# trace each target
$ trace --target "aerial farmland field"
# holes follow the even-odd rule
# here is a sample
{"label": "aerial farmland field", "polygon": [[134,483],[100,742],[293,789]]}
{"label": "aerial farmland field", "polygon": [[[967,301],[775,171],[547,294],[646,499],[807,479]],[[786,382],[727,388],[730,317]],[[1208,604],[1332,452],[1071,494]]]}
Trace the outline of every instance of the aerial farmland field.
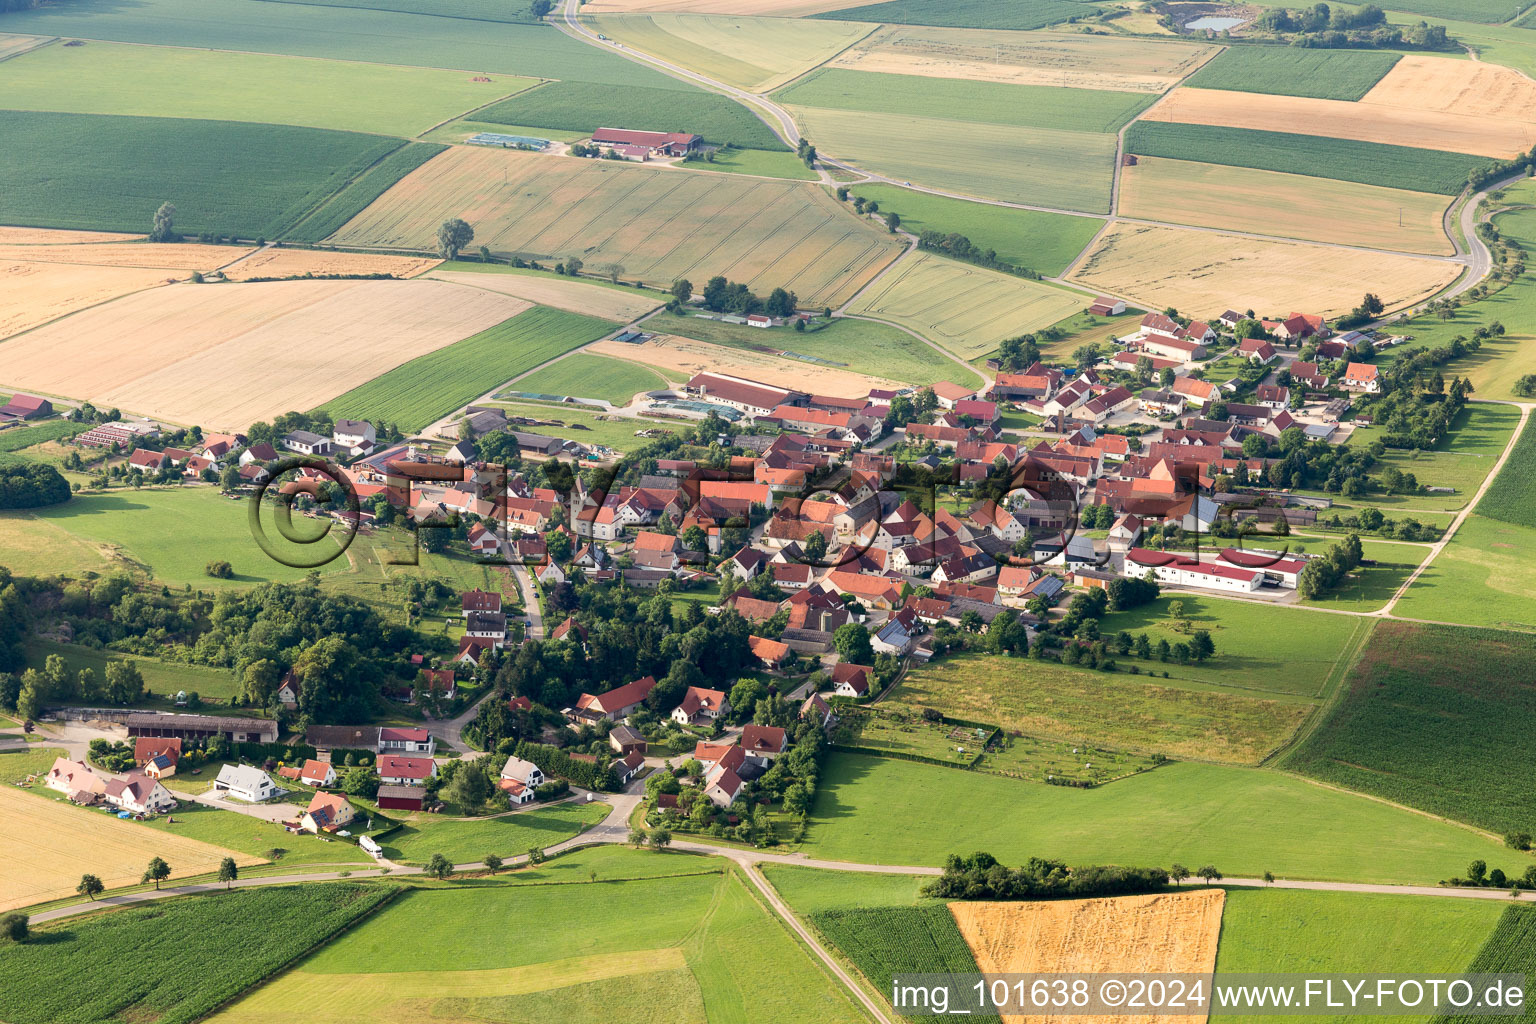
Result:
{"label": "aerial farmland field", "polygon": [[575,353],[517,381],[517,389],[528,392],[606,400],[617,406],[627,405],[636,393],[671,387],[671,382],[658,371],[642,364],[609,357]]}
{"label": "aerial farmland field", "polygon": [[[614,326],[606,320],[539,306],[518,315],[515,303],[510,318],[461,341],[423,354],[338,396],[316,403],[336,418],[388,419],[406,430],[416,430],[495,389],[499,385],[552,358],[610,333]],[[445,285],[466,292],[467,286]]]}
{"label": "aerial farmland field", "polygon": [[400,256],[377,253],[327,252],[305,249],[267,248],[240,259],[232,265],[223,267],[220,275],[232,281],[246,281],[256,278],[281,278],[315,276],[363,276],[383,274],[402,279],[415,277],[440,264],[440,260],[430,257]]}
{"label": "aerial farmland field", "polygon": [[795,292],[804,306],[838,303],[854,292],[900,253],[901,240],[844,209],[826,190],[806,184],[648,168],[620,162],[578,160],[498,150],[456,148],[423,166],[337,232],[330,241],[345,246],[428,248],[443,218],[466,215],[476,229],[476,241],[498,254],[550,261],[579,255],[590,273],[616,270],[621,277],[667,287],[679,276],[701,283],[716,274],[743,282],[763,294],[778,286]]}
{"label": "aerial farmland field", "polygon": [[860,6],[856,0],[745,0],[591,0],[583,6],[585,14],[607,13],[650,12],[796,18],[822,12]]}
{"label": "aerial farmland field", "polygon": [[[827,61],[875,30],[869,24],[795,20],[787,17],[759,18],[722,15],[654,13],[600,16],[587,19],[593,28],[642,52],[703,73],[712,78],[751,91],[766,92]],[[602,7],[598,1],[587,5],[586,10]]]}
{"label": "aerial farmland field", "polygon": [[1358,101],[1374,88],[1397,64],[1403,55],[1391,52],[1267,47],[1227,48],[1200,68],[1185,84],[1195,88],[1230,90],[1352,101]]}
{"label": "aerial farmland field", "polygon": [[[279,237],[368,168],[407,145],[395,138],[301,127],[178,118],[145,118],[0,110],[0,133],[13,143],[0,150],[0,175],[8,184],[0,195],[0,220],[13,224],[119,231],[148,231],[154,212],[169,196],[176,196],[176,227],[183,232],[232,233],[244,238]],[[411,144],[407,151],[431,149]]]}
{"label": "aerial farmland field", "polygon": [[[48,46],[0,64],[0,86],[9,108],[99,114],[183,117],[235,121],[259,121],[384,134],[412,136],[458,114],[537,84],[536,79],[499,75],[482,82],[463,72],[157,46],[92,43],[81,47]],[[125,79],[136,83],[131,91],[120,88]]]}
{"label": "aerial farmland field", "polygon": [[1536,631],[1536,528],[1501,521],[1473,513],[1461,524],[1452,540],[1414,582],[1394,608],[1394,613],[1404,617],[1505,629]]}
{"label": "aerial farmland field", "polygon": [[0,261],[0,337],[6,337],[65,315],[141,289],[158,286],[179,275],[148,268],[79,266],[70,264]]}
{"label": "aerial farmland field", "polygon": [[1411,109],[1421,109],[1474,116],[1484,116],[1526,122],[1536,119],[1536,82],[1514,70],[1494,64],[1456,60],[1423,54],[1405,54],[1385,77],[1362,98],[1362,103]]}
{"label": "aerial farmland field", "polygon": [[1046,32],[1018,34],[988,30],[954,29],[886,24],[830,62],[828,67],[983,82],[1006,82],[1029,85],[1155,93],[1165,92],[1216,52],[1215,48],[1199,43],[1148,41],[1115,36],[1054,34]]}
{"label": "aerial farmland field", "polygon": [[1084,306],[1083,295],[923,253],[915,253],[860,295],[849,307],[849,312],[894,322],[938,343],[967,362],[990,353],[1002,340],[1058,322]]}
{"label": "aerial farmland field", "polygon": [[[532,1019],[595,1020],[664,1020],[695,1024],[717,1024],[746,1018],[747,1008],[772,1003],[776,1020],[799,1024],[863,1021],[862,1012],[800,948],[784,925],[770,918],[735,871],[719,872],[718,862],[690,859],[697,871],[716,866],[716,873],[617,881],[496,885],[475,889],[411,892],[295,967],[209,1018],[219,1024],[264,1021],[302,1009],[317,1024],[355,1020],[359,1012],[375,1019],[392,1019],[404,1012],[421,1021],[477,1020],[509,1023]],[[536,944],[486,941],[498,921],[558,919],[562,925]],[[396,938],[407,929],[429,952],[405,954]],[[485,927],[462,927],[473,919]],[[664,1016],[648,1015],[664,1006]]]}
{"label": "aerial farmland field", "polygon": [[589,133],[600,127],[626,127],[657,131],[684,131],[704,136],[707,142],[773,151],[787,149],[768,126],[744,106],[721,95],[699,91],[680,92],[674,89],[631,86],[618,90],[607,84],[579,82],[552,82],[475,111],[475,119],[489,123],[577,131]]}
{"label": "aerial farmland field", "polygon": [[855,372],[850,369],[780,356],[775,351],[757,351],[735,347],[726,347],[684,336],[659,334],[644,342],[634,343],[606,340],[591,347],[593,353],[636,362],[687,378],[701,372],[721,372],[788,389],[813,387],[817,393],[849,397],[866,395],[871,388],[897,387],[901,382],[882,377]]}
{"label": "aerial farmland field", "polygon": [[659,293],[565,278],[549,273],[494,264],[459,261],[443,265],[432,274],[433,278],[502,293],[544,305],[619,322],[629,322],[661,305]]}
{"label": "aerial farmland field", "polygon": [[[830,154],[865,169],[925,186],[978,197],[1094,213],[1109,212],[1116,138],[1111,134],[987,124],[961,120],[793,105],[790,109],[804,133]],[[955,161],[956,152],[966,152],[964,161]]]}
{"label": "aerial farmland field", "polygon": [[[1456,278],[1460,265],[1405,255],[1354,253],[1342,260],[1331,250],[1318,246],[1121,223],[1110,227],[1068,277],[1079,284],[1132,298],[1152,308],[1174,307],[1197,312],[1241,306],[1265,312],[1290,308],[1299,289],[1305,289],[1313,307],[1330,316],[1353,308],[1367,290],[1379,295],[1391,310],[1425,299]],[[1322,264],[1331,267],[1327,277],[1319,277],[1315,270]]]}
{"label": "aerial farmland field", "polygon": [[1383,188],[1332,179],[1255,169],[1148,157],[1122,170],[1119,213],[1127,217],[1286,236],[1298,239],[1439,255],[1450,254],[1454,249],[1441,224],[1448,198],[1438,194]]}
{"label": "aerial farmland field", "polygon": [[1015,0],[1002,10],[987,0],[888,0],[888,2],[860,6],[840,14],[826,13],[811,15],[818,18],[852,18],[885,23],[1023,30],[1037,29],[1096,12],[1099,8],[1079,0]]}
{"label": "aerial farmland field", "polygon": [[293,409],[311,408],[396,366],[497,324],[528,308],[528,303],[492,292],[436,281],[298,281],[227,285],[183,285],[138,293],[82,312],[66,320],[32,332],[0,348],[0,377],[47,393],[74,396],[208,428],[239,428]]}

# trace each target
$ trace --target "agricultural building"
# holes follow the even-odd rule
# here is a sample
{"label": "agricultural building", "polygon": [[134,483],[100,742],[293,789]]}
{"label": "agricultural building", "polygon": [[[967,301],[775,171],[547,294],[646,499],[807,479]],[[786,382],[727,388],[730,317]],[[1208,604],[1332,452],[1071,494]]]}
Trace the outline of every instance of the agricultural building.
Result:
{"label": "agricultural building", "polygon": [[632,147],[666,156],[681,157],[699,148],[704,141],[702,137],[691,133],[662,132],[608,128],[600,128],[592,133],[592,141],[597,144],[628,148]]}

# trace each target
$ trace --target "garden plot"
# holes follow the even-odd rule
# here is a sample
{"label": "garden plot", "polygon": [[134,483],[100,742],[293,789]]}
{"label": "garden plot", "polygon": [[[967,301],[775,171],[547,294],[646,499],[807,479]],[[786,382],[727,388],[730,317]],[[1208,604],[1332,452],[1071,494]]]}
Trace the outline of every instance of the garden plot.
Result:
{"label": "garden plot", "polygon": [[834,305],[856,291],[900,253],[903,242],[872,222],[855,217],[823,188],[806,183],[693,173],[681,170],[457,146],[414,171],[336,233],[330,241],[346,246],[431,249],[438,226],[448,217],[463,217],[476,228],[476,241],[499,255],[553,261],[579,257],[588,269],[666,287],[681,276],[700,284],[716,274],[744,282],[761,294],[779,286],[795,292],[804,306]]}

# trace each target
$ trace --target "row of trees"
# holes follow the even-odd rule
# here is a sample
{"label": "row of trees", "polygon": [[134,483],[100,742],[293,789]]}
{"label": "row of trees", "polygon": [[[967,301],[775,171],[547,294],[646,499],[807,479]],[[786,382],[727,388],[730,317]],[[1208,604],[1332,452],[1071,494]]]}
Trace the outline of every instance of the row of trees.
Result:
{"label": "row of trees", "polygon": [[1287,39],[1294,46],[1312,48],[1376,48],[1447,50],[1455,47],[1444,26],[1432,26],[1422,20],[1414,25],[1401,26],[1389,24],[1382,9],[1372,3],[1356,9],[1343,8],[1331,9],[1327,3],[1317,3],[1313,7],[1296,9],[1276,7],[1265,10],[1249,29],[1249,34],[1270,34]]}
{"label": "row of trees", "polygon": [[[977,852],[968,856],[950,855],[946,860],[942,875],[923,886],[923,895],[943,899],[976,900],[1013,900],[1058,897],[1096,897],[1160,891],[1171,878],[1169,869],[1113,866],[1089,866],[1069,867],[1065,862],[1032,857],[1022,866],[1010,869],[987,852]],[[1201,869],[1200,875],[1210,880],[1220,879],[1220,873],[1211,867]]]}
{"label": "row of trees", "polygon": [[709,310],[739,315],[760,314],[777,317],[785,317],[793,314],[798,307],[798,298],[794,293],[781,287],[775,287],[766,299],[762,298],[751,292],[744,283],[730,281],[723,276],[716,275],[707,281],[703,291],[703,305]]}

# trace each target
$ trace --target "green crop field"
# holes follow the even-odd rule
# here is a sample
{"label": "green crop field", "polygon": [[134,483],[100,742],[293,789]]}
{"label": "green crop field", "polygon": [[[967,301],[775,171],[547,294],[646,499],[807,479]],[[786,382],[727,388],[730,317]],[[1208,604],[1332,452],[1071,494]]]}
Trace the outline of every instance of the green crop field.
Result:
{"label": "green crop field", "polygon": [[[1514,973],[1524,975],[1527,980],[1525,1019],[1532,1015],[1531,1004],[1532,988],[1530,979],[1536,972],[1536,913],[1528,906],[1507,906],[1491,934],[1476,956],[1465,969],[1468,973]],[[1473,1024],[1481,1018],[1474,1014],[1453,1014],[1435,1018],[1435,1024]]]}
{"label": "green crop field", "polygon": [[19,225],[148,232],[155,209],[165,200],[175,200],[177,228],[185,232],[209,231],[248,238],[280,236],[364,171],[403,145],[398,139],[301,127],[200,120],[0,111],[0,133],[11,143],[0,149],[0,176],[8,185],[0,194],[0,221]]}
{"label": "green crop field", "polygon": [[535,307],[497,326],[406,363],[323,405],[334,418],[384,419],[398,423],[402,430],[414,431],[494,390],[497,386],[558,355],[613,332],[612,322],[545,307]]}
{"label": "green crop field", "polygon": [[670,382],[658,372],[640,364],[614,358],[577,353],[517,381],[516,389],[527,392],[607,400],[617,406],[627,405],[636,393],[670,387]]}
{"label": "green crop field", "polygon": [[568,839],[601,820],[610,808],[605,804],[565,803],[491,818],[471,819],[440,818],[430,815],[416,815],[399,830],[379,838],[388,859],[411,863],[425,863],[436,853],[441,853],[454,863],[476,862],[491,853],[507,858],[525,853],[532,847],[546,848]]}
{"label": "green crop field", "polygon": [[1100,214],[1108,213],[1116,146],[1112,134],[977,123],[947,118],[795,106],[789,108],[806,136],[843,161],[902,180],[973,196]]}
{"label": "green crop field", "polygon": [[0,433],[0,453],[11,454],[36,445],[72,436],[86,429],[88,425],[60,419],[31,426],[14,427]]}
{"label": "green crop field", "polygon": [[1349,677],[1342,701],[1286,760],[1287,766],[1305,774],[1498,832],[1536,831],[1536,815],[1527,796],[1536,780],[1536,767],[1528,758],[1510,757],[1536,725],[1536,681],[1528,670],[1536,659],[1536,637],[1520,633],[1386,621],[1378,625],[1371,643]]}
{"label": "green crop field", "polygon": [[1475,509],[1479,515],[1522,526],[1536,527],[1536,427],[1527,422],[1507,462]]}
{"label": "green crop field", "polygon": [[328,237],[361,212],[400,180],[443,151],[445,146],[429,143],[409,143],[388,154],[351,181],[347,186],[319,204],[283,234],[285,238],[304,243],[316,243]]}
{"label": "green crop field", "polygon": [[930,878],[919,875],[831,870],[776,863],[762,863],[758,869],[792,908],[805,916],[828,910],[842,910],[881,906],[910,906],[931,905],[936,900],[921,895],[920,889]]}
{"label": "green crop field", "polygon": [[[425,1022],[555,1020],[594,1023],[611,1020],[701,1024],[748,1020],[761,1006],[773,1006],[773,1020],[799,1024],[852,1024],[866,1018],[809,957],[782,923],[770,917],[735,871],[720,872],[720,861],[647,853],[652,860],[681,862],[709,874],[616,881],[587,882],[585,873],[568,884],[480,884],[474,887],[413,891],[292,970],[244,997],[213,1021],[263,1019],[301,1014],[318,1021],[409,1019]],[[559,922],[532,942],[504,941],[507,921]]]}
{"label": "green crop field", "polygon": [[1159,98],[1155,94],[1027,85],[824,68],[802,78],[774,95],[782,102],[800,106],[953,119],[961,121],[1084,132],[1116,132]]}
{"label": "green crop field", "polygon": [[[1474,401],[1464,406],[1462,411],[1453,421],[1436,449],[1471,455],[1498,456],[1502,454],[1521,422],[1521,410],[1513,405]],[[1511,460],[1519,457],[1517,449]]]}
{"label": "green crop field", "polygon": [[[66,7],[47,7],[6,13],[6,31],[122,42],[353,60],[384,64],[600,83],[620,87],[638,86],[692,92],[690,85],[570,37],[546,25],[512,24],[356,7],[267,2],[263,0],[218,0],[217,17],[210,17],[204,0],[137,0],[131,7],[112,0],[74,0]],[[523,9],[525,0],[511,0],[504,9],[511,12]]]}
{"label": "green crop field", "polygon": [[[871,908],[826,910],[810,915],[813,926],[870,981],[873,987],[888,999],[896,974],[977,974],[978,966],[948,907],[942,904],[916,907],[891,906]],[[946,1019],[943,1015],[902,1015],[911,1019],[931,1022]],[[996,1015],[977,1015],[971,1019],[997,1021]]]}
{"label": "green crop field", "polygon": [[239,691],[238,681],[229,670],[215,667],[183,664],[129,654],[101,651],[82,646],[42,640],[30,640],[26,646],[28,667],[41,668],[49,655],[63,657],[72,675],[85,668],[91,668],[98,680],[105,679],[105,664],[111,660],[130,660],[137,666],[144,680],[146,689],[160,696],[173,695],[178,691],[195,692],[204,700],[229,700]]}
{"label": "green crop field", "polygon": [[[1217,975],[1280,971],[1318,974],[1380,971],[1386,965],[1404,975],[1449,976],[1461,973],[1499,920],[1500,908],[1494,901],[1420,898],[1400,895],[1289,890],[1229,890],[1225,900],[1216,966]],[[1209,1020],[1223,1024],[1256,1024],[1265,1020],[1263,1016],[1213,1011]],[[1339,1015],[1329,1018],[1339,1024],[1365,1024],[1372,1017]]]}
{"label": "green crop field", "polygon": [[708,142],[765,150],[787,150],[787,146],[745,106],[716,93],[631,86],[618,90],[606,85],[581,82],[555,82],[513,97],[476,112],[475,118],[480,121],[590,132],[600,127],[618,127],[659,131],[685,131],[703,135]]}
{"label": "green crop field", "polygon": [[894,185],[873,183],[853,186],[850,193],[879,202],[880,212],[893,211],[901,215],[901,228],[919,234],[927,230],[965,235],[981,250],[994,249],[1001,260],[1050,276],[1060,275],[1089,243],[1104,223],[1098,219],[987,205],[919,192]]}
{"label": "green crop field", "polygon": [[[294,582],[303,578],[307,570],[281,564],[264,553],[250,534],[247,502],[223,497],[212,487],[188,487],[180,489],[115,490],[99,494],[82,494],[61,505],[24,513],[0,513],[0,534],[27,550],[33,543],[67,553],[67,563],[54,565],[52,572],[129,570],[144,573],[158,583],[207,589],[246,587],[265,581]],[[229,560],[235,571],[231,579],[207,577],[204,567],[213,559]],[[304,537],[317,536],[320,526],[299,520],[294,529]],[[345,570],[347,561],[343,557],[321,568],[323,575]],[[302,546],[283,545],[282,551],[308,559],[314,555]],[[267,517],[264,521],[269,537],[280,540]],[[30,557],[13,561],[13,569],[31,563]]]}
{"label": "green crop field", "polygon": [[[1175,679],[1277,695],[1289,694],[1309,699],[1320,695],[1331,670],[1352,644],[1358,623],[1344,617],[1314,614],[1280,607],[1181,593],[1168,594],[1140,608],[1104,615],[1099,626],[1107,637],[1124,630],[1136,635],[1146,631],[1154,648],[1159,639],[1166,638],[1172,644],[1189,637],[1179,631],[1179,621],[1189,620],[1192,630],[1209,630],[1217,653],[1202,665],[1141,664],[1143,671],[1166,669]],[[1182,615],[1174,616],[1170,611],[1173,601],[1182,603]]]}
{"label": "green crop field", "polygon": [[[171,1024],[197,1020],[395,896],[396,886],[336,883],[265,887],[212,893],[37,927],[30,942],[0,944],[0,972],[8,982],[0,988],[0,1017],[15,1024],[80,1024],[109,1020],[150,1020]],[[66,984],[58,967],[70,963]]]}
{"label": "green crop field", "polygon": [[1422,15],[1437,19],[1437,23],[1446,19],[1457,19],[1485,23],[1501,23],[1507,21],[1528,4],[1526,0],[1391,0],[1386,6],[1392,10],[1414,15]]}
{"label": "green crop field", "polygon": [[[538,83],[533,79],[501,76],[490,82],[476,82],[461,72],[253,54],[91,42],[83,47],[48,46],[0,64],[0,86],[7,108],[99,114],[184,117],[215,120],[254,121],[385,134],[412,136],[456,115]],[[135,82],[132,90],[121,89],[122,81]]]}
{"label": "green crop field", "polygon": [[1352,101],[1358,101],[1391,70],[1400,58],[1401,54],[1379,51],[1247,46],[1226,48],[1183,83],[1191,87],[1264,93]]}
{"label": "green crop field", "polygon": [[1216,126],[1140,121],[1131,125],[1124,138],[1127,153],[1272,170],[1447,195],[1457,195],[1465,184],[1468,172],[1485,167],[1490,161],[1485,157],[1351,140]]}
{"label": "green crop field", "polygon": [[541,21],[531,13],[531,0],[272,0],[272,2],[301,2],[309,5],[341,7],[501,22],[536,24]]}
{"label": "green crop field", "polygon": [[[798,354],[841,364],[849,370],[918,385],[947,380],[969,386],[979,386],[982,378],[905,331],[885,324],[850,318],[838,318],[820,330],[801,333],[773,333],[774,343]],[[765,341],[761,329],[698,318],[661,313],[645,322],[646,329],[732,347],[760,350]]]}
{"label": "green crop field", "polygon": [[1010,865],[1038,855],[1080,864],[1213,864],[1228,875],[1256,877],[1266,869],[1287,877],[1426,884],[1458,874],[1475,857],[1518,877],[1532,858],[1479,833],[1411,811],[1269,770],[1181,762],[1086,791],[886,758],[836,753],[821,774],[804,852],[809,857],[895,865],[940,865],[948,854],[987,850]]}
{"label": "green crop field", "polygon": [[1256,763],[1291,736],[1312,707],[1292,699],[1272,699],[1150,681],[1124,672],[1104,673],[1050,662],[1019,661],[993,656],[968,655],[939,659],[908,673],[890,698],[906,705],[935,708],[947,717],[999,725],[1009,732],[1098,747],[1234,763]]}
{"label": "green crop field", "polygon": [[1394,614],[1402,617],[1536,632],[1536,528],[1507,523],[1473,514],[1465,520],[1451,541],[1417,579],[1394,608]]}
{"label": "green crop field", "polygon": [[992,0],[891,0],[887,2],[811,15],[816,18],[951,27],[1024,30],[1037,29],[1076,17],[1085,17],[1098,13],[1100,8],[1079,0],[1012,0],[1002,8]]}

